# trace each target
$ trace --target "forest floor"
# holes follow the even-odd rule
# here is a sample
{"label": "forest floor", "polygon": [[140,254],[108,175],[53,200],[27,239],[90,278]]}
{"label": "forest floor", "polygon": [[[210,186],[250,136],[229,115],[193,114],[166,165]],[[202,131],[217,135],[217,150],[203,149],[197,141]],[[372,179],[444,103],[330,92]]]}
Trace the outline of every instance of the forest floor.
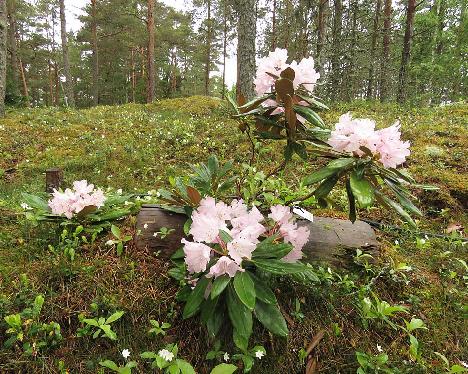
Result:
{"label": "forest floor", "polygon": [[[204,359],[211,346],[196,320],[182,320],[180,304],[174,299],[178,284],[166,274],[170,264],[151,253],[137,251],[131,241],[120,258],[105,244],[110,235],[101,236],[93,245],[83,246],[71,266],[66,266],[47,247],[58,239],[47,229],[32,225],[23,217],[21,192],[40,193],[44,190],[44,171],[51,167],[62,167],[67,185],[76,180],[86,179],[99,186],[141,193],[167,186],[169,176],[184,175],[192,164],[206,160],[210,154],[216,154],[220,160],[233,160],[237,168],[249,161],[250,143],[238,129],[226,105],[218,99],[194,98],[166,100],[150,105],[127,105],[77,110],[47,108],[9,111],[6,119],[0,121],[0,343],[7,339],[5,316],[20,312],[40,293],[46,298],[40,318],[46,322],[54,321],[60,324],[64,339],[58,348],[29,358],[18,349],[0,348],[0,373],[66,373],[99,373],[99,360],[110,359],[122,363],[121,351],[129,348],[135,360],[142,351],[157,351],[164,342],[178,342],[180,355],[193,364],[199,373],[207,373],[215,364]],[[401,121],[403,137],[411,141],[413,151],[406,165],[418,182],[439,187],[436,191],[414,191],[425,216],[418,221],[419,231],[412,231],[394,215],[375,208],[362,212],[361,217],[388,223],[403,229],[378,231],[382,252],[377,262],[367,268],[356,263],[346,269],[328,269],[328,264],[322,264],[322,283],[312,289],[279,281],[276,287],[281,308],[289,313],[290,336],[287,340],[273,337],[257,326],[253,336],[254,343],[265,345],[268,354],[254,365],[252,373],[304,373],[305,367],[298,356],[320,330],[325,335],[311,354],[318,362],[317,373],[354,373],[359,366],[356,351],[376,356],[380,348],[390,356],[387,365],[393,373],[447,373],[445,362],[435,352],[445,354],[451,366],[468,361],[467,318],[468,247],[453,232],[456,225],[467,227],[468,169],[468,105],[462,104],[433,108],[411,108],[358,102],[334,106],[322,116],[326,123],[335,123],[339,115],[349,110],[357,116],[374,118],[380,126],[392,124],[397,118]],[[378,300],[407,307],[409,312],[396,314],[391,320],[399,326],[413,317],[423,320],[427,328],[413,332],[419,343],[417,358],[409,352],[410,342],[406,333],[381,319],[364,318],[359,294],[360,287],[372,281],[372,293]],[[94,315],[94,311],[125,311],[123,318],[116,323],[117,341],[77,336],[79,314]],[[293,190],[305,172],[318,168],[315,159],[305,162],[295,158],[279,179]],[[268,145],[256,162],[256,168],[268,172],[282,157],[275,145]],[[346,215],[345,193],[338,191],[333,194],[333,211],[311,207],[316,215]],[[164,338],[148,336],[150,318],[173,325]],[[135,219],[131,217],[120,225],[126,232],[133,233]],[[152,372],[140,359],[138,373]],[[429,233],[451,236],[446,238],[434,237]],[[233,347],[222,347],[232,353]]]}

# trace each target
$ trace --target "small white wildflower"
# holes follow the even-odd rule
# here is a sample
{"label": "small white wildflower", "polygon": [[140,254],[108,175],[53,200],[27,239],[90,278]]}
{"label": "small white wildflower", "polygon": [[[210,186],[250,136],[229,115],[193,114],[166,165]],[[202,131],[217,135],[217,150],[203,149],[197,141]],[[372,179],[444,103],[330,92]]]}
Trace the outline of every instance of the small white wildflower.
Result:
{"label": "small white wildflower", "polygon": [[126,206],[131,204],[131,202],[127,201],[125,201],[124,204]]}
{"label": "small white wildflower", "polygon": [[130,351],[128,349],[124,349],[121,353],[125,360],[126,359],[130,356]]}
{"label": "small white wildflower", "polygon": [[153,235],[153,237],[157,237],[158,236],[158,232],[154,232]]}
{"label": "small white wildflower", "polygon": [[112,240],[108,240],[105,244],[108,246],[112,246],[114,243],[114,241]]}
{"label": "small white wildflower", "polygon": [[378,344],[377,345],[377,349],[380,353],[381,352],[383,351],[381,346]]}
{"label": "small white wildflower", "polygon": [[143,227],[145,229],[149,228],[148,227],[148,225],[146,222]]}
{"label": "small white wildflower", "polygon": [[225,362],[229,361],[230,357],[228,353],[226,351],[223,356],[224,361],[227,361]]}
{"label": "small white wildflower", "polygon": [[160,357],[169,362],[173,360],[174,356],[174,354],[166,349],[163,349],[159,351],[158,354]]}
{"label": "small white wildflower", "polygon": [[260,350],[256,351],[255,354],[256,358],[261,359],[265,354],[265,352]]}
{"label": "small white wildflower", "polygon": [[394,241],[395,245],[399,245],[399,242],[400,241],[396,240]]}
{"label": "small white wildflower", "polygon": [[103,135],[102,133],[101,138],[104,139],[105,137],[104,133]]}
{"label": "small white wildflower", "polygon": [[424,236],[426,240],[429,240],[429,238],[427,234]]}
{"label": "small white wildflower", "polygon": [[426,240],[424,239],[420,239],[420,243],[423,244],[427,243],[426,242]]}
{"label": "small white wildflower", "polygon": [[25,203],[21,203],[21,208],[25,210],[30,210],[32,209],[29,205]]}
{"label": "small white wildflower", "polygon": [[460,363],[461,363],[463,367],[468,368],[468,363],[464,362],[465,361],[460,361]]}
{"label": "small white wildflower", "polygon": [[117,193],[117,194],[121,195],[122,193],[122,189],[120,188],[116,191]]}

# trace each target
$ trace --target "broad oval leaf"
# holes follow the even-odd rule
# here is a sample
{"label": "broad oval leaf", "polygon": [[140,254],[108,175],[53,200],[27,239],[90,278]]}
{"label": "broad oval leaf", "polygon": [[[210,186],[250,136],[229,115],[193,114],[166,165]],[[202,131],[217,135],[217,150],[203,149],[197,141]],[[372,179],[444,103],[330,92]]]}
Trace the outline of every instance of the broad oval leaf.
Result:
{"label": "broad oval leaf", "polygon": [[234,288],[239,298],[245,306],[252,310],[254,309],[256,296],[254,283],[247,270],[244,272],[239,272],[235,275],[233,283]]}
{"label": "broad oval leaf", "polygon": [[211,299],[213,299],[220,295],[224,290],[227,286],[231,280],[231,278],[230,277],[226,275],[222,275],[215,279],[212,285],[211,291],[210,293]]}
{"label": "broad oval leaf", "polygon": [[355,171],[350,174],[350,186],[353,194],[359,204],[362,208],[366,208],[372,205],[374,201],[374,188],[370,182],[364,177],[360,179]]}
{"label": "broad oval leaf", "polygon": [[184,308],[183,314],[183,318],[186,319],[191,317],[197,313],[202,302],[203,303],[205,290],[209,282],[209,281],[206,277],[202,277],[198,280],[197,284],[191,293],[187,300],[187,302]]}
{"label": "broad oval leaf", "polygon": [[277,305],[263,303],[262,301],[258,301],[255,308],[255,316],[268,330],[274,334],[279,336],[286,337],[289,332],[287,327],[286,322],[279,309]]}
{"label": "broad oval leaf", "polygon": [[215,367],[214,367],[210,373],[211,374],[233,374],[238,368],[238,367],[232,364],[221,363]]}

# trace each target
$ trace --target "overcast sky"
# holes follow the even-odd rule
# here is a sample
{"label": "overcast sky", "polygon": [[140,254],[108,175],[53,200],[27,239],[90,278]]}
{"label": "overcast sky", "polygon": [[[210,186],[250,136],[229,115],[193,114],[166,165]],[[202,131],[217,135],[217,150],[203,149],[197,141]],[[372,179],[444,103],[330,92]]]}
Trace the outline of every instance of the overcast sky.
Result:
{"label": "overcast sky", "polygon": [[[67,15],[67,30],[70,31],[70,30],[77,31],[81,27],[81,23],[78,19],[78,15],[83,14],[82,8],[89,3],[89,0],[65,0],[65,4]],[[235,55],[233,55],[227,59],[226,64],[226,85],[231,86],[236,82],[236,72],[237,72]],[[159,0],[167,5],[175,8],[182,11],[188,8],[190,2],[186,0]],[[222,71],[222,66],[220,66],[220,71]]]}

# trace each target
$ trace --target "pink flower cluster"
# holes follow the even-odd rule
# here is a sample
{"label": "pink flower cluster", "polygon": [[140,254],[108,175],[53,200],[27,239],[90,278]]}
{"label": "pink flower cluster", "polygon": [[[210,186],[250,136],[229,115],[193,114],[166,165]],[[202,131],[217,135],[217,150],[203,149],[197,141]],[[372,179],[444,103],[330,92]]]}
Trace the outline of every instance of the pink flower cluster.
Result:
{"label": "pink flower cluster", "polygon": [[[190,273],[197,273],[206,271],[211,260],[218,259],[209,269],[207,277],[216,277],[226,274],[233,278],[237,272],[244,271],[241,266],[244,259],[251,259],[253,253],[260,241],[267,237],[278,233],[284,242],[290,243],[294,249],[282,259],[287,262],[295,262],[303,256],[301,251],[309,236],[309,231],[304,227],[298,227],[293,221],[293,216],[289,207],[279,206],[273,206],[268,217],[274,222],[269,226],[267,220],[255,206],[249,210],[242,200],[233,200],[230,205],[220,202],[216,202],[214,198],[208,197],[201,200],[199,208],[192,213],[192,224],[189,232],[193,237],[193,242],[182,239],[184,246],[185,262]],[[227,240],[220,232],[224,232],[233,240]]]}
{"label": "pink flower cluster", "polygon": [[401,140],[400,126],[398,122],[391,126],[380,130],[375,130],[375,122],[370,119],[353,119],[350,113],[346,113],[340,117],[339,123],[337,123],[328,140],[328,144],[338,151],[343,152],[356,153],[359,157],[365,153],[359,148],[363,146],[369,149],[374,155],[378,155],[381,163],[386,167],[394,168],[405,162],[406,157],[410,155],[410,142]]}
{"label": "pink flower cluster", "polygon": [[259,64],[254,82],[256,92],[259,96],[272,91],[271,89],[275,82],[274,78],[267,73],[270,73],[279,76],[282,71],[289,67],[290,67],[295,71],[294,88],[296,89],[301,85],[310,92],[312,92],[318,79],[320,78],[320,74],[314,69],[314,61],[312,57],[302,59],[299,63],[292,61],[291,64],[287,64],[288,55],[287,50],[278,48],[274,51],[269,53],[267,57],[260,59]]}
{"label": "pink flower cluster", "polygon": [[94,206],[98,208],[102,207],[106,198],[101,189],[95,189],[93,184],[88,184],[86,180],[82,180],[73,182],[73,190],[67,188],[64,192],[54,190],[53,194],[53,198],[49,200],[48,204],[53,214],[61,215],[65,215],[68,219],[72,218],[74,214],[78,213],[88,206]]}

